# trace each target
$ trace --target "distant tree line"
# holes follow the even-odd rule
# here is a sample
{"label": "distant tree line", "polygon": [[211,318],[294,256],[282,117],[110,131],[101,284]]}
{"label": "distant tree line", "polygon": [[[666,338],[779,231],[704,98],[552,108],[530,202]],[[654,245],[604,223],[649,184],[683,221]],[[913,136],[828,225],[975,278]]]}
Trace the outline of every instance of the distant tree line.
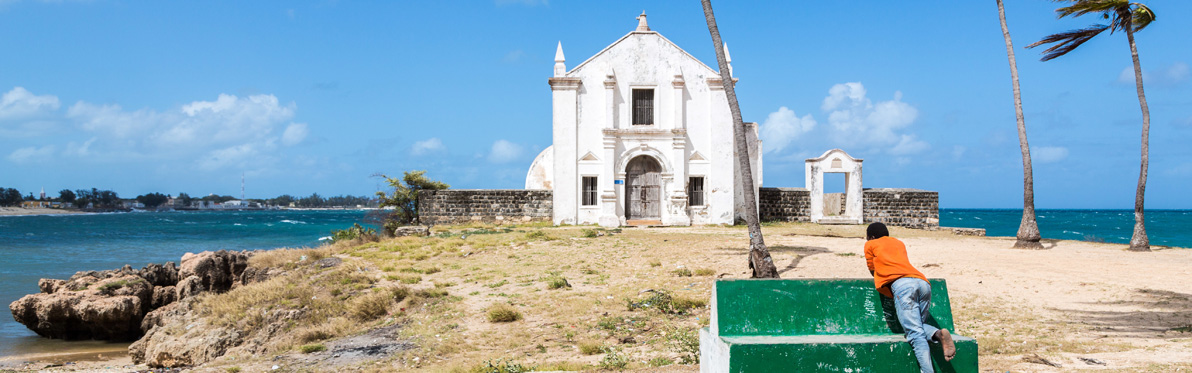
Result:
{"label": "distant tree line", "polygon": [[[294,207],[311,208],[356,207],[378,207],[380,200],[375,197],[346,195],[327,197],[314,193],[306,197],[295,197],[287,194],[267,199],[249,199],[245,201],[265,206],[290,207],[292,202]],[[115,191],[92,188],[75,190],[65,189],[61,190],[57,198],[47,196],[44,201],[69,203],[81,208],[94,208],[101,209],[124,208],[124,201]],[[178,193],[177,197],[156,192],[136,196],[134,200],[144,205],[145,208],[157,208],[167,205],[173,197],[174,206],[188,207],[197,201],[221,204],[238,198],[227,195],[222,196],[213,194],[197,198],[193,197],[186,193]],[[30,193],[24,197],[18,189],[0,187],[0,206],[11,207],[20,206],[23,201],[41,200]]]}

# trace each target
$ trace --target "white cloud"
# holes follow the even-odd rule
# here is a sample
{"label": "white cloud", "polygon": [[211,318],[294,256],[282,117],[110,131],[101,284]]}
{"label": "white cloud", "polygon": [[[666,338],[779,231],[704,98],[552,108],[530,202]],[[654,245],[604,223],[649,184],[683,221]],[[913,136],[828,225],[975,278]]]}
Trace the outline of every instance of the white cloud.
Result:
{"label": "white cloud", "polygon": [[908,155],[920,153],[930,148],[929,144],[921,140],[917,140],[915,135],[909,135],[903,134],[901,137],[897,145],[890,149],[890,153],[896,155]]}
{"label": "white cloud", "polygon": [[[1155,71],[1147,69],[1143,69],[1143,78],[1144,84],[1171,85],[1179,84],[1187,80],[1192,74],[1190,70],[1189,65],[1183,62],[1175,62],[1173,64]],[[1127,66],[1120,72],[1116,82],[1120,84],[1133,86],[1135,83],[1135,71],[1133,66]]]}
{"label": "white cloud", "polygon": [[1069,154],[1069,150],[1064,147],[1031,147],[1032,157],[1032,161],[1042,163],[1054,163],[1066,159]]}
{"label": "white cloud", "polygon": [[518,49],[513,51],[508,52],[502,59],[503,62],[508,63],[515,63],[521,61],[525,54],[523,50]]}
{"label": "white cloud", "polygon": [[284,145],[291,146],[301,143],[309,133],[308,125],[304,123],[292,123],[284,130],[281,140]]}
{"label": "white cloud", "polygon": [[816,126],[816,122],[810,114],[800,118],[791,110],[784,106],[779,108],[776,112],[770,113],[761,126],[760,131],[760,136],[765,145],[764,152],[768,153],[780,151],[803,134],[809,132]]}
{"label": "white cloud", "polygon": [[7,156],[7,159],[15,163],[23,163],[40,161],[50,158],[53,154],[56,146],[50,145],[45,146],[39,147],[34,146],[21,148],[14,151]]}
{"label": "white cloud", "polygon": [[494,142],[490,153],[488,157],[489,161],[496,163],[506,163],[516,159],[522,154],[522,147],[514,143],[502,139]]}
{"label": "white cloud", "polygon": [[429,139],[415,142],[411,149],[411,155],[424,155],[444,151],[447,149],[439,138],[431,138]]}
{"label": "white cloud", "polygon": [[58,97],[51,95],[36,95],[22,87],[16,87],[0,96],[0,120],[26,118],[58,110],[60,106]]}
{"label": "white cloud", "polygon": [[212,171],[230,167],[241,168],[241,169],[252,166],[250,163],[259,163],[261,154],[260,147],[271,148],[272,142],[263,144],[247,143],[214,150],[209,152],[198,160],[197,164],[201,170],[208,171]]}
{"label": "white cloud", "polygon": [[920,142],[916,143],[897,132],[913,123],[917,118],[917,109],[901,101],[902,92],[895,92],[893,100],[879,102],[875,104],[867,97],[867,91],[859,81],[834,85],[820,107],[823,111],[828,112],[828,119],[836,141],[845,145],[878,146],[900,146],[905,141],[910,148],[904,146],[900,151],[912,150],[927,144]]}
{"label": "white cloud", "polygon": [[965,146],[955,145],[952,150],[952,156],[954,160],[958,160],[962,158],[963,158],[964,154],[966,153],[967,149]]}

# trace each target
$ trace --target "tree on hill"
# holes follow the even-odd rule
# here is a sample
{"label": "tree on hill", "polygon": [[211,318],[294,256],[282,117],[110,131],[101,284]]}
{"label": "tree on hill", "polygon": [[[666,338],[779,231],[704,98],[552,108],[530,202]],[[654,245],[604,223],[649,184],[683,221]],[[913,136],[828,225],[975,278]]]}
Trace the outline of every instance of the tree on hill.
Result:
{"label": "tree on hill", "polygon": [[1144,4],[1122,0],[1055,0],[1072,4],[1057,9],[1058,18],[1077,17],[1087,14],[1097,14],[1110,24],[1096,24],[1089,27],[1050,35],[1026,48],[1032,48],[1042,45],[1052,45],[1044,53],[1041,61],[1048,61],[1067,54],[1107,30],[1111,33],[1121,30],[1126,34],[1130,49],[1133,63],[1137,94],[1142,114],[1141,149],[1141,164],[1135,199],[1135,223],[1129,251],[1150,251],[1149,242],[1145,229],[1144,208],[1144,197],[1148,170],[1150,114],[1144,91],[1142,71],[1133,33],[1143,30],[1156,19],[1155,13]]}
{"label": "tree on hill", "polygon": [[141,195],[136,197],[136,201],[143,204],[148,208],[155,208],[167,202],[169,197],[163,194],[154,192],[149,194]]}
{"label": "tree on hill", "polygon": [[716,53],[718,65],[723,86],[726,93],[733,119],[734,140],[738,157],[738,167],[741,171],[741,176],[745,209],[744,214],[750,238],[750,258],[749,265],[752,270],[752,278],[779,278],[777,270],[763,240],[757,208],[753,177],[749,157],[748,146],[745,139],[745,127],[726,58],[723,46],[711,5],[710,0],[702,0],[703,9]]}
{"label": "tree on hill", "polygon": [[179,193],[177,199],[181,204],[183,206],[190,206],[190,205],[193,200],[193,198],[186,193],[182,192],[184,193]]}
{"label": "tree on hill", "polygon": [[1017,67],[1011,38],[1008,29],[1002,0],[996,0],[1001,27],[1006,47],[1010,67],[1017,126],[1023,163],[1024,177],[1023,181],[1024,185],[1023,214],[1014,248],[1041,249],[1041,236],[1036,219],[1033,188],[1033,171],[1025,124]]}
{"label": "tree on hill", "polygon": [[423,190],[439,190],[448,189],[449,185],[438,181],[434,181],[425,177],[426,171],[406,171],[401,179],[389,177],[383,174],[376,175],[382,178],[394,189],[392,193],[387,194],[383,191],[378,191],[376,194],[380,201],[379,207],[394,207],[393,211],[385,220],[384,227],[386,231],[391,233],[397,227],[418,222],[418,212],[417,205],[418,193]]}
{"label": "tree on hill", "polygon": [[23,199],[20,192],[16,189],[12,188],[0,188],[0,206],[19,206]]}
{"label": "tree on hill", "polygon": [[64,189],[59,192],[59,198],[60,202],[69,203],[75,203],[76,196],[74,192],[68,189]]}

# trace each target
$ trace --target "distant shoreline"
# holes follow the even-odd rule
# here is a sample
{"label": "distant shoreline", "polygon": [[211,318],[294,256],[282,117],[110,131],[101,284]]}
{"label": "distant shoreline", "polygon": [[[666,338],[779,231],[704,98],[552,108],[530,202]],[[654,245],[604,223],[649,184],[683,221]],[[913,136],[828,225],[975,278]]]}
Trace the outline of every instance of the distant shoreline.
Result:
{"label": "distant shoreline", "polygon": [[4,207],[0,207],[0,216],[26,216],[49,215],[59,215],[82,214],[87,214],[85,212],[74,209],[39,208]]}

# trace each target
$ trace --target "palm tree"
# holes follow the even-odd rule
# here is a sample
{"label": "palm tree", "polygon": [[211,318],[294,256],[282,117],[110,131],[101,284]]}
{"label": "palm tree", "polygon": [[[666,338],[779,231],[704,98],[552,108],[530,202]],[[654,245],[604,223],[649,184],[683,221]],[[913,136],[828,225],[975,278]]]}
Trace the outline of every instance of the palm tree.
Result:
{"label": "palm tree", "polygon": [[1034,206],[1033,179],[1033,172],[1028,142],[1026,133],[1016,61],[1010,35],[1008,29],[1002,0],[997,0],[999,16],[1008,56],[1011,74],[1019,140],[1023,163],[1024,179],[1024,205],[1022,218],[1014,248],[1041,249],[1041,236],[1037,224]]}
{"label": "palm tree", "polygon": [[744,124],[724,50],[723,45],[712,10],[710,0],[702,0],[703,9],[716,53],[719,70],[733,118],[734,140],[737,149],[738,163],[742,173],[742,186],[744,190],[745,218],[750,238],[750,266],[753,278],[779,278],[777,270],[763,240],[758,214],[751,167],[748,149],[745,138]]}
{"label": "palm tree", "polygon": [[1110,20],[1108,25],[1098,24],[1082,29],[1050,35],[1027,47],[1031,48],[1046,44],[1054,44],[1044,51],[1043,61],[1047,61],[1067,54],[1089,40],[1107,30],[1111,33],[1120,30],[1125,32],[1131,51],[1135,75],[1136,87],[1143,118],[1141,148],[1141,161],[1140,174],[1135,197],[1135,224],[1129,250],[1134,251],[1150,251],[1148,238],[1145,231],[1144,212],[1144,198],[1148,167],[1149,124],[1150,120],[1149,110],[1144,92],[1141,67],[1134,38],[1134,33],[1143,29],[1156,19],[1154,12],[1144,4],[1131,2],[1124,0],[1055,0],[1072,4],[1056,10],[1059,18],[1070,16],[1075,17],[1091,13],[1099,13],[1103,19]]}

